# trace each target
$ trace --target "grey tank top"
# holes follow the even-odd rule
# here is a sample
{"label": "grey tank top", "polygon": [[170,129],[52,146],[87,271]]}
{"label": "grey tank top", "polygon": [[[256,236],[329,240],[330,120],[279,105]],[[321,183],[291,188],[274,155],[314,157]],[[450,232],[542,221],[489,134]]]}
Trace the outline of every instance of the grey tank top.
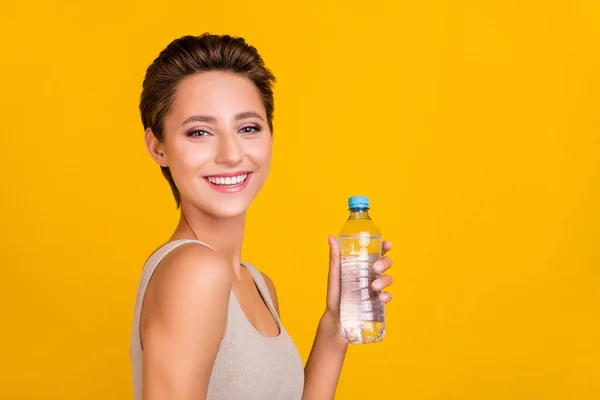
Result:
{"label": "grey tank top", "polygon": [[[301,358],[295,345],[283,327],[274,307],[268,290],[260,272],[249,263],[241,263],[250,271],[258,289],[280,329],[279,337],[265,337],[247,320],[233,292],[230,293],[228,309],[227,328],[220,345],[210,378],[207,396],[207,400],[300,400],[303,392],[304,374]],[[151,255],[144,266],[139,284],[135,306],[130,346],[130,354],[134,394],[135,400],[142,400],[142,383],[143,353],[140,334],[140,320],[144,296],[152,275],[162,259],[171,251],[181,245],[188,243],[197,243],[210,247],[205,243],[194,240],[181,239],[170,242],[164,245]]]}

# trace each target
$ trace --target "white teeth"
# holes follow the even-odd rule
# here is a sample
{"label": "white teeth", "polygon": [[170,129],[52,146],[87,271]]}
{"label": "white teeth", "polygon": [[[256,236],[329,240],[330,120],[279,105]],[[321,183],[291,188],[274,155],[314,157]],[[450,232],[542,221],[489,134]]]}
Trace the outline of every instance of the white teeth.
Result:
{"label": "white teeth", "polygon": [[248,175],[244,174],[245,175],[241,175],[233,177],[225,177],[227,178],[219,177],[208,177],[207,179],[212,183],[216,185],[226,185],[235,186],[240,184],[244,182],[246,179]]}

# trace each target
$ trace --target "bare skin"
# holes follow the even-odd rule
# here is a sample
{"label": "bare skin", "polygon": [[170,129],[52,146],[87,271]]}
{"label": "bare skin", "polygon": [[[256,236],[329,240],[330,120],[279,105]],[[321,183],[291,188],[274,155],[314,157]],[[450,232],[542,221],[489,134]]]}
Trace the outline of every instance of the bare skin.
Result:
{"label": "bare skin", "polygon": [[[159,265],[147,289],[141,319],[141,332],[144,351],[144,399],[205,399],[210,376],[220,343],[226,330],[228,299],[232,290],[249,322],[264,336],[278,336],[279,328],[257,289],[250,273],[241,263],[241,251],[244,232],[246,211],[266,180],[270,168],[272,139],[263,104],[254,85],[246,77],[212,70],[183,79],[177,89],[173,106],[164,121],[165,141],[158,142],[149,129],[145,136],[147,148],[155,162],[170,169],[181,195],[181,220],[169,240],[197,239],[210,245],[214,250],[196,243],[183,245],[167,255]],[[340,263],[337,241],[330,237],[330,267],[327,299],[311,353],[305,369],[305,385],[303,399],[333,399],[347,346],[339,333]],[[214,188],[207,178],[224,173],[248,173],[242,189],[225,193]],[[272,299],[279,315],[277,295],[273,281],[263,274]],[[384,257],[380,261],[382,272],[391,266],[391,259]],[[378,280],[385,288],[391,284],[391,276],[385,275]],[[392,298],[388,293],[383,293],[381,298],[385,303]],[[390,249],[390,242],[384,242],[384,252]]]}

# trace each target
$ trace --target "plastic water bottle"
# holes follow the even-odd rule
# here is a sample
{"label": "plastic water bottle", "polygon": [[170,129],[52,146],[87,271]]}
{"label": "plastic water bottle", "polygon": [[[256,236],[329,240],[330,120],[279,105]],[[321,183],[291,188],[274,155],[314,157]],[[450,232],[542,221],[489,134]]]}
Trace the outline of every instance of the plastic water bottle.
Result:
{"label": "plastic water bottle", "polygon": [[371,284],[382,275],[374,271],[373,264],[381,257],[382,241],[381,233],[369,216],[369,201],[367,196],[355,196],[349,198],[348,204],[350,215],[339,235],[339,241],[341,253],[341,274],[342,278],[341,309],[341,323],[343,335],[350,344],[364,344],[381,342],[385,335],[385,315],[384,304],[379,298],[380,291],[373,290]]}

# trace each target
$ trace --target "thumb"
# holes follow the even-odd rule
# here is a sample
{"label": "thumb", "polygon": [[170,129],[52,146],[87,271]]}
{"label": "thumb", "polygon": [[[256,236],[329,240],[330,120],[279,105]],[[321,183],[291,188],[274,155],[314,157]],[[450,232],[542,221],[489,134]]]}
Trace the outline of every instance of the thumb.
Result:
{"label": "thumb", "polygon": [[334,270],[339,272],[341,255],[340,254],[339,244],[337,240],[334,236],[330,235],[328,237],[328,241],[330,248],[330,253],[329,257],[330,261],[330,274]]}
{"label": "thumb", "polygon": [[337,240],[333,235],[329,235],[328,240],[330,248],[329,261],[329,275],[328,280],[329,288],[331,289],[339,287],[340,283],[341,275],[341,258],[339,244]]}

